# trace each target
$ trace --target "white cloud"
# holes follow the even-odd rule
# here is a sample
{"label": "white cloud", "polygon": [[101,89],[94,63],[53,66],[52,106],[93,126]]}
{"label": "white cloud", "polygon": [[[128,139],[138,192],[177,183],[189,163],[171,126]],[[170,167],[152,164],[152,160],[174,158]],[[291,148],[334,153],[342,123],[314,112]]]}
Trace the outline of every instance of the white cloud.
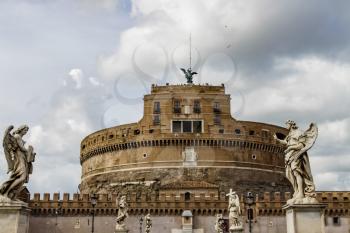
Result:
{"label": "white cloud", "polygon": [[[350,99],[347,97],[350,92],[350,66],[347,64],[335,62],[320,58],[314,57],[305,57],[296,59],[284,58],[277,59],[274,67],[277,74],[283,75],[273,80],[270,80],[262,85],[254,87],[246,92],[247,107],[243,117],[247,117],[251,118],[258,115],[268,115],[285,112],[289,112],[298,113],[302,115],[321,113],[323,115],[317,116],[315,120],[320,119],[331,119],[335,117],[343,117],[348,115],[346,108],[350,106]],[[256,102],[258,98],[263,98],[262,102]],[[337,106],[340,102],[344,106],[340,108]]]}
{"label": "white cloud", "polygon": [[89,81],[92,85],[97,86],[103,85],[94,77],[89,77]]}
{"label": "white cloud", "polygon": [[69,72],[70,78],[75,82],[75,86],[77,90],[78,89],[82,88],[83,84],[83,72],[79,69],[73,69]]}
{"label": "white cloud", "polygon": [[[310,155],[318,187],[335,190],[348,188],[340,177],[350,178],[347,173],[337,171],[332,164],[348,166],[349,117],[350,85],[349,52],[350,31],[349,7],[346,1],[339,1],[336,5],[326,1],[273,1],[269,0],[237,1],[224,0],[202,1],[145,0],[132,2],[107,0],[98,1],[82,0],[77,3],[56,1],[28,3],[22,1],[19,5],[8,1],[1,2],[2,9],[9,9],[1,15],[6,33],[0,34],[0,60],[1,80],[5,83],[1,87],[1,128],[9,123],[18,124],[26,121],[31,127],[28,143],[32,143],[39,152],[31,184],[32,190],[42,192],[75,190],[80,176],[79,147],[80,139],[90,132],[109,126],[137,121],[142,114],[142,95],[149,92],[151,83],[184,83],[184,78],[178,68],[188,66],[188,36],[192,33],[192,61],[194,69],[200,73],[193,81],[215,84],[226,83],[227,93],[232,94],[232,108],[236,118],[281,124],[287,119],[295,119],[304,129],[310,121],[316,121],[320,127],[320,137]],[[343,164],[334,163],[323,158],[342,159]],[[63,87],[57,88],[64,76]],[[73,65],[78,67],[65,74]],[[23,99],[28,99],[32,105],[27,105]],[[44,177],[50,177],[50,182]]]}

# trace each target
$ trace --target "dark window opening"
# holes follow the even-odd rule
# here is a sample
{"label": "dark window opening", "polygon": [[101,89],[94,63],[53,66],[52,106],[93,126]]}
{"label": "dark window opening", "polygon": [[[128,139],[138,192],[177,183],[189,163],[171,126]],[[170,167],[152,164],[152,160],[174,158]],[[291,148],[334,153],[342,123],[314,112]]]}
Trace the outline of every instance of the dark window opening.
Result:
{"label": "dark window opening", "polygon": [[191,197],[191,196],[190,192],[186,192],[185,195],[185,201],[190,201]]}
{"label": "dark window opening", "polygon": [[250,137],[251,136],[255,135],[255,131],[254,130],[250,130],[249,133]]}
{"label": "dark window opening", "polygon": [[193,121],[193,132],[196,133],[202,133],[202,121]]}
{"label": "dark window opening", "polygon": [[235,134],[240,135],[241,134],[241,130],[239,129],[235,129]]}
{"label": "dark window opening", "polygon": [[181,122],[183,123],[183,132],[186,133],[191,133],[192,131],[192,122],[190,121],[185,121]]}
{"label": "dark window opening", "polygon": [[216,125],[220,125],[221,123],[221,119],[220,115],[215,114],[214,117],[214,124]]}
{"label": "dark window opening", "polygon": [[203,126],[202,125],[202,121],[198,121],[186,120],[182,121],[176,120],[177,121],[172,121],[172,132],[175,133],[202,133]]}
{"label": "dark window opening", "polygon": [[160,112],[160,102],[154,102],[154,112],[155,114],[159,114]]}
{"label": "dark window opening", "polygon": [[338,217],[333,217],[333,224],[336,225],[340,225],[340,218]]}
{"label": "dark window opening", "polygon": [[193,111],[195,113],[201,113],[201,109],[200,102],[199,100],[195,100],[194,102]]}
{"label": "dark window opening", "polygon": [[149,133],[153,133],[155,131],[153,129],[149,129]]}
{"label": "dark window opening", "polygon": [[181,108],[180,101],[178,100],[174,100],[174,107],[173,112],[175,113],[179,113],[177,114],[181,113]]}
{"label": "dark window opening", "polygon": [[224,129],[219,129],[219,133],[223,134],[224,133]]}
{"label": "dark window opening", "polygon": [[220,113],[221,111],[220,107],[220,103],[218,102],[214,102],[213,108],[213,112],[216,113]]}
{"label": "dark window opening", "polygon": [[113,139],[114,135],[112,133],[110,136],[109,134],[109,139]]}
{"label": "dark window opening", "polygon": [[134,135],[139,135],[140,134],[140,130],[139,129],[135,129],[137,130],[134,130]]}
{"label": "dark window opening", "polygon": [[181,133],[181,121],[173,121],[172,123],[172,127],[173,133]]}

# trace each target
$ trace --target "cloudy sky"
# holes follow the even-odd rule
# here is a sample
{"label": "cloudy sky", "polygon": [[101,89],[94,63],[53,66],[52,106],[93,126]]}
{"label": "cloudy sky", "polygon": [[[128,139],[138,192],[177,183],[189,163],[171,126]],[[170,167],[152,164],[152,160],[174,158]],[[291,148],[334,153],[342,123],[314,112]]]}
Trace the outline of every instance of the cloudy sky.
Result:
{"label": "cloudy sky", "polygon": [[[266,122],[281,125],[288,119],[294,119],[304,130],[312,120],[319,125],[319,138],[310,155],[317,190],[350,190],[350,13],[350,3],[346,0],[275,1],[269,0],[212,0],[204,1],[144,0],[140,1],[120,0],[54,0],[50,1],[40,0],[1,0],[0,5],[0,126],[2,133],[9,124],[19,125],[25,123],[32,127],[26,141],[34,146],[38,153],[29,185],[30,192],[76,192],[80,180],[79,145],[82,138],[93,131],[110,126],[137,121],[142,116],[142,95],[149,92],[151,83],[183,83],[184,79],[178,68],[189,66],[189,34],[192,38],[192,61],[194,69],[200,73],[195,79],[195,83],[225,84],[228,92],[232,95],[232,115],[237,119]],[[6,179],[4,155],[0,151],[0,181]]]}

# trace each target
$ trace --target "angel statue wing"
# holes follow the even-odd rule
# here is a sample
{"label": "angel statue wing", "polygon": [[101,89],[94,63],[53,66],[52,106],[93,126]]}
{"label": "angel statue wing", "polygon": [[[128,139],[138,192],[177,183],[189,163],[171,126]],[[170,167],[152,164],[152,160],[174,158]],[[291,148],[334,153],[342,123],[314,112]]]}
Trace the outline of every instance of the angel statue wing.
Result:
{"label": "angel statue wing", "polygon": [[236,195],[235,204],[238,208],[238,214],[241,215],[241,211],[239,197],[240,196]]}
{"label": "angel statue wing", "polygon": [[6,129],[3,140],[3,146],[5,155],[8,165],[8,169],[7,173],[8,173],[13,170],[14,166],[14,152],[15,152],[17,148],[17,144],[15,138],[12,136],[11,131],[13,130],[14,126],[11,125]]}
{"label": "angel statue wing", "polygon": [[311,123],[308,130],[307,129],[301,137],[300,136],[299,142],[303,143],[305,145],[304,148],[301,149],[295,157],[297,158],[302,154],[309,150],[314,144],[317,138],[318,134],[318,128],[316,124],[315,123]]}
{"label": "angel statue wing", "polygon": [[187,72],[184,68],[180,68],[180,69],[186,76]]}

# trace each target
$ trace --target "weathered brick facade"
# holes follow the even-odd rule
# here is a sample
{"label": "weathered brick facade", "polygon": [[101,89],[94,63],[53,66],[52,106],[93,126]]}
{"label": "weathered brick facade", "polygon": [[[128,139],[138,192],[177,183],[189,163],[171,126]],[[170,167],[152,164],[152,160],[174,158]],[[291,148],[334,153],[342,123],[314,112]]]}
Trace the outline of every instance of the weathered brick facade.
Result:
{"label": "weathered brick facade", "polygon": [[[209,183],[218,184],[220,190],[226,191],[230,188],[243,192],[248,191],[260,192],[271,191],[290,192],[290,186],[284,175],[284,168],[283,147],[274,142],[272,135],[276,133],[282,138],[286,133],[286,129],[274,125],[252,122],[240,121],[233,118],[230,111],[230,96],[226,94],[224,86],[195,85],[174,85],[158,86],[152,85],[151,94],[144,96],[144,114],[142,119],[136,123],[118,126],[102,130],[89,135],[81,142],[82,181],[80,187],[81,193],[101,193],[122,192],[142,190],[160,190],[162,186],[175,181],[198,181],[203,180]],[[187,150],[192,150],[196,157],[194,162],[186,163],[184,156]]]}
{"label": "weathered brick facade", "polygon": [[[95,213],[95,232],[113,232],[118,209],[116,201],[122,195],[126,195],[130,207],[127,225],[131,232],[139,232],[139,217],[147,213],[151,214],[153,221],[152,232],[170,232],[181,227],[181,215],[184,210],[191,210],[194,220],[194,228],[203,229],[203,232],[214,232],[215,215],[221,213],[227,218],[228,214],[227,209],[228,200],[226,194],[230,187],[240,195],[244,224],[246,224],[246,207],[244,196],[249,191],[255,195],[255,202],[252,207],[254,216],[253,233],[286,233],[285,213],[282,207],[290,196],[291,187],[284,174],[284,148],[273,141],[272,135],[276,133],[282,139],[287,132],[285,128],[263,123],[240,121],[232,117],[230,111],[230,96],[226,94],[224,86],[195,85],[174,85],[158,86],[152,85],[151,94],[144,96],[144,116],[139,122],[101,130],[86,137],[81,144],[82,181],[80,185],[81,194],[74,194],[72,199],[68,194],[63,194],[63,199],[57,192],[51,197],[47,193],[42,196],[35,194],[29,204],[32,211],[30,218],[30,233],[62,232],[66,233],[89,232],[91,228],[92,213]],[[327,233],[343,233],[349,231],[350,192],[317,192],[317,199],[328,206],[325,211]],[[97,194],[98,199],[96,207],[92,208],[89,194]]]}

